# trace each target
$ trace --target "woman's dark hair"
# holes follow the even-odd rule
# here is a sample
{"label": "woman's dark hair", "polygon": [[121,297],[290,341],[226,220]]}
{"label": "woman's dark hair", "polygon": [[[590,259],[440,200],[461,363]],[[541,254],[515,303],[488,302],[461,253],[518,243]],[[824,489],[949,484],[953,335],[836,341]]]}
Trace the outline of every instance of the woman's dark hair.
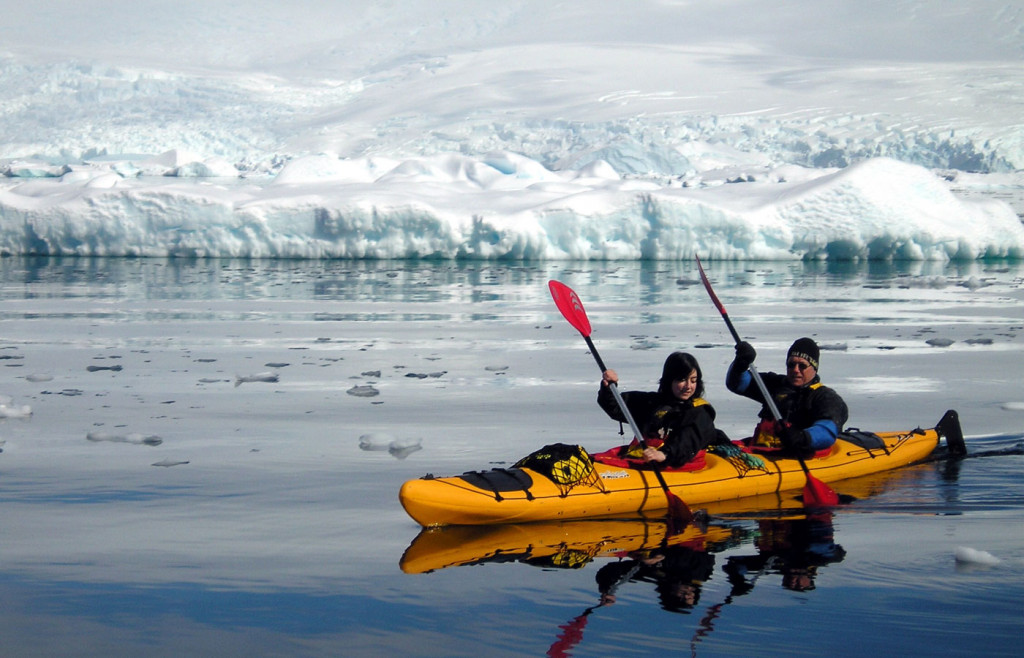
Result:
{"label": "woman's dark hair", "polygon": [[686,352],[673,352],[665,361],[661,378],[659,384],[659,393],[671,395],[671,388],[674,381],[686,379],[695,370],[697,377],[697,383],[693,398],[702,397],[704,392],[704,386],[702,372],[696,358]]}

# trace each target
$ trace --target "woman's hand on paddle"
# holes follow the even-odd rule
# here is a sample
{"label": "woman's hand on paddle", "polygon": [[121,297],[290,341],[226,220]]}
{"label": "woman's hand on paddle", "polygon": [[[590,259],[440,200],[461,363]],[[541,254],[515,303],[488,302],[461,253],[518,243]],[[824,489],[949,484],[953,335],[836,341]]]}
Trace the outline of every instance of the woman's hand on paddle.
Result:
{"label": "woman's hand on paddle", "polygon": [[605,386],[610,383],[614,383],[617,384],[619,380],[616,372],[612,369],[608,369],[603,372],[602,377],[602,382]]}
{"label": "woman's hand on paddle", "polygon": [[666,459],[666,455],[661,451],[654,448],[648,447],[644,449],[643,453],[645,461],[650,462],[664,462]]}

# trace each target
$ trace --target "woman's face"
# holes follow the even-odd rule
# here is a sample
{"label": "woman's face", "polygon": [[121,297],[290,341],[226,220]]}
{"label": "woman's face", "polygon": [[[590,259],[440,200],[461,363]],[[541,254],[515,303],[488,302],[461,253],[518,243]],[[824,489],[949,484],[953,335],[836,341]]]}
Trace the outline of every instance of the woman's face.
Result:
{"label": "woman's face", "polygon": [[696,391],[698,379],[697,371],[693,369],[686,378],[682,379],[674,380],[672,384],[672,393],[677,399],[684,400],[690,399]]}

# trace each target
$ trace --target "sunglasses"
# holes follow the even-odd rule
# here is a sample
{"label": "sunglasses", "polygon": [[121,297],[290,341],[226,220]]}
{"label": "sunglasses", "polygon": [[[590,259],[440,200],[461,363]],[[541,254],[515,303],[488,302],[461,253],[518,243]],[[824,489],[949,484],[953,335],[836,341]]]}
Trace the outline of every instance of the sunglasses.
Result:
{"label": "sunglasses", "polygon": [[793,361],[788,361],[787,366],[789,369],[796,368],[800,370],[801,372],[807,369],[813,367],[808,363]]}

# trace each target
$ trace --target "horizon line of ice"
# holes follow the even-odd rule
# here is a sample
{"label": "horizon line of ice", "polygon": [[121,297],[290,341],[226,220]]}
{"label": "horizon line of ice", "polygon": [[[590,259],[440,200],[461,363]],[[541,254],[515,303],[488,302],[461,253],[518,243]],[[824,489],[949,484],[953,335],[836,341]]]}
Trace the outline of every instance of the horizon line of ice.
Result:
{"label": "horizon line of ice", "polygon": [[682,260],[698,253],[706,259],[749,260],[924,260],[1024,259],[1024,225],[1004,201],[959,199],[945,181],[923,167],[885,158],[868,159],[839,171],[782,166],[734,180],[707,176],[698,187],[680,186],[679,181],[620,177],[609,164],[598,160],[577,171],[554,172],[519,154],[495,153],[480,158],[452,155],[394,161],[381,158],[342,160],[324,155],[293,160],[272,181],[122,177],[113,165],[73,168],[59,178],[7,179],[0,184],[0,253],[5,255],[321,259]]}

